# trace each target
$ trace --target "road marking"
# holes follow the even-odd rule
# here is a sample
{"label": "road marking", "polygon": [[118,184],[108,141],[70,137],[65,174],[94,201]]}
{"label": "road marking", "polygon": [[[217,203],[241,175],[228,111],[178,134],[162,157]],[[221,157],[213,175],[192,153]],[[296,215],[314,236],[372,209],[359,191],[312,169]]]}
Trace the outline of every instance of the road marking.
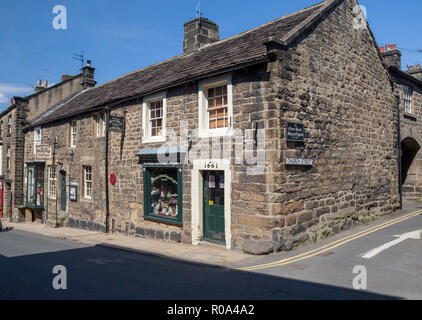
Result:
{"label": "road marking", "polygon": [[411,213],[381,224],[362,231],[348,236],[318,248],[309,251],[295,256],[290,258],[283,259],[279,261],[274,262],[260,265],[242,268],[238,268],[238,270],[246,271],[259,270],[282,266],[304,260],[318,255],[329,251],[340,246],[357,239],[375,232],[386,228],[395,224],[405,221],[421,214],[422,210]]}
{"label": "road marking", "polygon": [[422,230],[418,230],[418,231],[411,232],[403,234],[399,236],[394,236],[399,238],[395,240],[387,243],[379,247],[369,251],[362,256],[362,258],[366,259],[370,259],[384,251],[408,239],[421,240]]}

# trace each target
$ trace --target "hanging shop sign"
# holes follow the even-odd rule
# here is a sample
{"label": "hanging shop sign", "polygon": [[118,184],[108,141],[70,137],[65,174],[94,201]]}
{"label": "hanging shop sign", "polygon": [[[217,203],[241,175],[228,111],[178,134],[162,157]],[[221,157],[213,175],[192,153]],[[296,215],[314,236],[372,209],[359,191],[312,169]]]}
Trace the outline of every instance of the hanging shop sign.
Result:
{"label": "hanging shop sign", "polygon": [[108,126],[108,130],[111,132],[124,132],[125,122],[125,121],[124,117],[120,116],[114,116],[110,115],[109,117]]}
{"label": "hanging shop sign", "polygon": [[304,134],[304,125],[299,123],[287,123],[286,136],[288,142],[304,142],[305,135]]}
{"label": "hanging shop sign", "polygon": [[37,159],[39,159],[46,160],[51,158],[51,147],[47,145],[37,145],[36,148],[36,155]]}
{"label": "hanging shop sign", "polygon": [[287,158],[286,161],[286,165],[297,166],[313,166],[314,159],[309,159],[291,158]]}

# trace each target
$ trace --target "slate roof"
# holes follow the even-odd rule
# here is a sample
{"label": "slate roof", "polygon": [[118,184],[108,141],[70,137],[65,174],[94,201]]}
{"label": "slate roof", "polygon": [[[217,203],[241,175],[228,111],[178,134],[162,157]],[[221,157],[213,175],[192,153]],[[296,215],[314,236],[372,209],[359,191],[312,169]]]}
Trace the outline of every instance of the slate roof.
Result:
{"label": "slate roof", "polygon": [[133,97],[140,97],[178,85],[225,72],[248,65],[260,63],[267,61],[267,50],[264,42],[270,39],[274,39],[282,45],[287,45],[320,19],[322,15],[343,0],[327,0],[292,14],[287,15],[239,35],[209,45],[189,54],[185,54],[133,72],[85,92],[59,107],[49,114],[38,119],[30,126],[36,126],[63,119]]}

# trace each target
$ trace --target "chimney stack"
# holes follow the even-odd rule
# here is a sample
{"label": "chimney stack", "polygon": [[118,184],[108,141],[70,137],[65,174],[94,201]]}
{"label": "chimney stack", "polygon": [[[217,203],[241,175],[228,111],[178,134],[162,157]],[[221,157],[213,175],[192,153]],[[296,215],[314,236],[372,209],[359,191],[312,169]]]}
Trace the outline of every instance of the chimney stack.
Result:
{"label": "chimney stack", "polygon": [[37,80],[37,84],[34,89],[36,93],[37,93],[44,90],[48,87],[48,83],[45,79],[44,84],[42,84],[42,80]]}
{"label": "chimney stack", "polygon": [[85,89],[90,88],[95,86],[97,82],[94,79],[95,67],[94,69],[91,65],[91,60],[89,60],[88,59],[87,64],[83,69],[83,75],[81,84],[83,89]]}
{"label": "chimney stack", "polygon": [[184,24],[184,40],[183,44],[184,50],[184,54],[192,53],[197,50],[206,45],[214,43],[220,40],[219,31],[219,26],[214,22],[208,19],[200,17],[190,21]]}
{"label": "chimney stack", "polygon": [[412,76],[416,78],[417,79],[422,81],[422,69],[420,64],[418,64],[414,66],[409,66],[408,69],[407,73]]}
{"label": "chimney stack", "polygon": [[395,44],[389,45],[391,44],[388,44],[384,47],[386,48],[382,47],[379,48],[381,56],[383,59],[385,64],[389,66],[393,66],[400,70],[401,70],[401,56],[402,56],[401,52],[397,49],[397,45]]}

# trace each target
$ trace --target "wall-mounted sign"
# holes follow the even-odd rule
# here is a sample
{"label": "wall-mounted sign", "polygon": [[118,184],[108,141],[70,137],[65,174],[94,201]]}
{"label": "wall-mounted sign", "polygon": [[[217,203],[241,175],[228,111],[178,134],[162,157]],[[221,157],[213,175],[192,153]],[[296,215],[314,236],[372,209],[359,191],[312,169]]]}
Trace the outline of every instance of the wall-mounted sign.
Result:
{"label": "wall-mounted sign", "polygon": [[116,179],[117,181],[116,176],[115,174],[111,174],[110,179],[110,183],[113,185],[117,184],[116,183]]}
{"label": "wall-mounted sign", "polygon": [[309,159],[291,158],[287,158],[286,161],[286,165],[304,166],[313,166],[313,159]]}
{"label": "wall-mounted sign", "polygon": [[304,134],[304,125],[299,123],[287,123],[286,136],[288,142],[304,142],[305,135]]}
{"label": "wall-mounted sign", "polygon": [[77,192],[78,186],[78,185],[74,183],[71,183],[69,186],[69,197],[70,201],[76,202],[77,200],[77,196],[78,190]]}
{"label": "wall-mounted sign", "polygon": [[124,132],[125,122],[125,121],[124,117],[120,116],[114,116],[110,115],[109,118],[109,125],[108,127],[109,131],[114,132]]}
{"label": "wall-mounted sign", "polygon": [[44,159],[44,160],[52,158],[51,157],[51,147],[47,145],[37,145],[36,148],[36,155],[37,159]]}

